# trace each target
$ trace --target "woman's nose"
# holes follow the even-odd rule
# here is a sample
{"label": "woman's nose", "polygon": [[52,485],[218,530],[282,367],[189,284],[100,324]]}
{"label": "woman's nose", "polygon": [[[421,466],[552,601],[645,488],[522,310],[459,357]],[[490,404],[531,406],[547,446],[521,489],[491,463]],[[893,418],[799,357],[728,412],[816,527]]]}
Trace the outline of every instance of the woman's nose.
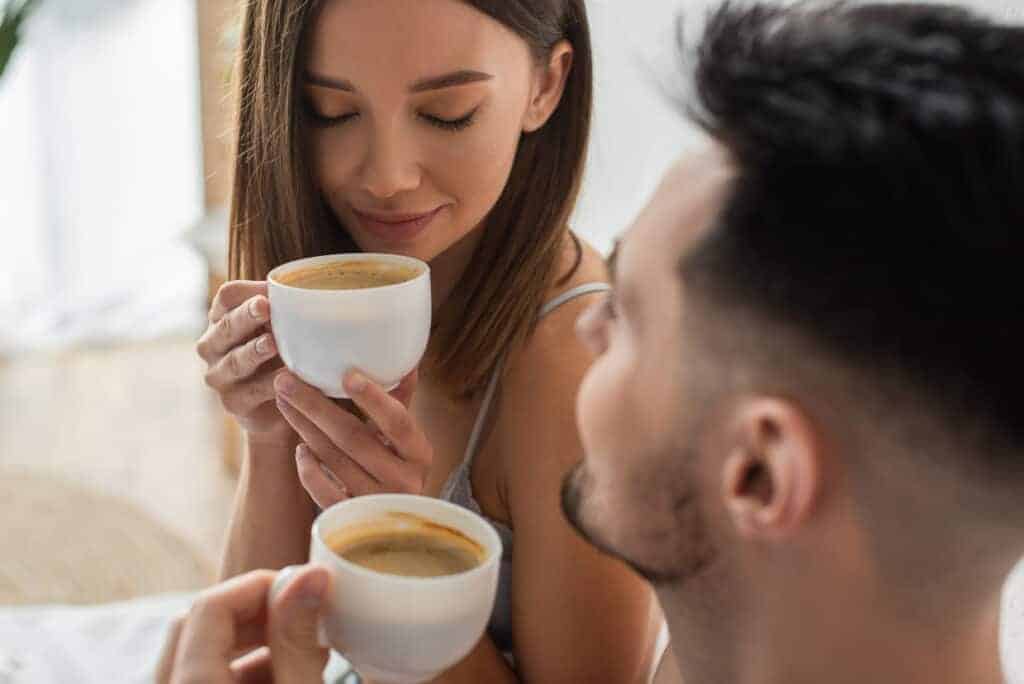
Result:
{"label": "woman's nose", "polygon": [[362,171],[362,185],[364,190],[376,198],[387,199],[418,187],[421,181],[422,172],[412,143],[405,140],[394,130],[378,131],[368,148]]}

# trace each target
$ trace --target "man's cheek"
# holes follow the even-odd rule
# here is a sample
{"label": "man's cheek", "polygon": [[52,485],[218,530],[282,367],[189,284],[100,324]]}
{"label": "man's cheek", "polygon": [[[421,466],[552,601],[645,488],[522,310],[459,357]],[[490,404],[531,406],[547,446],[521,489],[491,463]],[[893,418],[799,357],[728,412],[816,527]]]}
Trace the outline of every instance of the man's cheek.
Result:
{"label": "man's cheek", "polygon": [[578,426],[585,450],[589,452],[600,448],[598,429],[605,422],[602,418],[602,380],[603,370],[598,362],[585,377],[580,387],[576,406]]}

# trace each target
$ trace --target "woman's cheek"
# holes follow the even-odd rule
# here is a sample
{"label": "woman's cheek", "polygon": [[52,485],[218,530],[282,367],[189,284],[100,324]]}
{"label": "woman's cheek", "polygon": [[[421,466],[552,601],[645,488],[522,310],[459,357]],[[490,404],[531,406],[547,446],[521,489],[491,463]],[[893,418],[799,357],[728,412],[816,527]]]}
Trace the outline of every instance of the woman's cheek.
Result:
{"label": "woman's cheek", "polygon": [[441,189],[455,197],[467,215],[479,220],[489,212],[498,201],[508,181],[514,162],[517,146],[499,142],[486,135],[476,135],[473,140],[468,140],[463,144],[453,145],[441,154],[434,175]]}
{"label": "woman's cheek", "polygon": [[314,133],[312,141],[312,155],[314,174],[316,185],[323,191],[327,193],[340,190],[346,186],[355,173],[358,157],[351,145],[347,145],[341,141],[331,138],[330,132]]}

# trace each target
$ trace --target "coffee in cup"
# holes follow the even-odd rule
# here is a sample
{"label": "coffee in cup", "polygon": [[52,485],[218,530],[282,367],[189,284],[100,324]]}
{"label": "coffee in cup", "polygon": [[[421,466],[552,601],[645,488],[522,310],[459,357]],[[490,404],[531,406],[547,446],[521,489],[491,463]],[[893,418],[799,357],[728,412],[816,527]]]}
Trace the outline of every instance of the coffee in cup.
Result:
{"label": "coffee in cup", "polygon": [[401,264],[369,260],[328,262],[283,273],[277,279],[281,284],[302,289],[319,290],[352,290],[365,289],[395,285],[412,280],[421,274],[419,270]]}
{"label": "coffee in cup", "polygon": [[466,572],[480,565],[485,557],[485,549],[477,542],[458,530],[410,513],[391,512],[386,515],[338,530],[324,541],[338,555],[348,561],[374,571],[406,577],[438,577]]}

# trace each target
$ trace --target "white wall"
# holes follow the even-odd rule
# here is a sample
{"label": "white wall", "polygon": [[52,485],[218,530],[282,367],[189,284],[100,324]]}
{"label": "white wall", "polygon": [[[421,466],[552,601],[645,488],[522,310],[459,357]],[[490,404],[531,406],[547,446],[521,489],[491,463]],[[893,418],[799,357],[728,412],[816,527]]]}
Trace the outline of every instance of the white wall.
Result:
{"label": "white wall", "polygon": [[[681,72],[675,50],[675,16],[685,15],[688,40],[695,41],[708,10],[719,3],[715,0],[588,0],[595,49],[596,79],[595,127],[589,168],[580,205],[573,223],[575,230],[606,252],[614,237],[623,231],[640,210],[668,165],[700,140],[700,135],[659,93],[658,81],[670,80]],[[1024,22],[1024,0],[967,0],[961,3],[1005,20]]]}
{"label": "white wall", "polygon": [[[0,85],[0,225],[4,245],[0,257],[0,351],[57,341],[100,341],[145,333],[155,327],[179,324],[184,314],[173,315],[158,324],[150,313],[158,309],[173,310],[181,300],[200,296],[203,277],[201,260],[173,242],[202,214],[202,190],[194,3],[190,0],[45,0],[29,24],[24,43]],[[164,295],[173,301],[152,301]]]}
{"label": "white wall", "polygon": [[595,114],[589,164],[579,207],[573,222],[574,229],[603,251],[607,251],[615,237],[624,230],[642,207],[664,170],[696,137],[696,133],[660,92],[660,83],[675,74],[673,18],[683,4],[677,0],[589,0],[588,5],[592,27],[595,56]]}

